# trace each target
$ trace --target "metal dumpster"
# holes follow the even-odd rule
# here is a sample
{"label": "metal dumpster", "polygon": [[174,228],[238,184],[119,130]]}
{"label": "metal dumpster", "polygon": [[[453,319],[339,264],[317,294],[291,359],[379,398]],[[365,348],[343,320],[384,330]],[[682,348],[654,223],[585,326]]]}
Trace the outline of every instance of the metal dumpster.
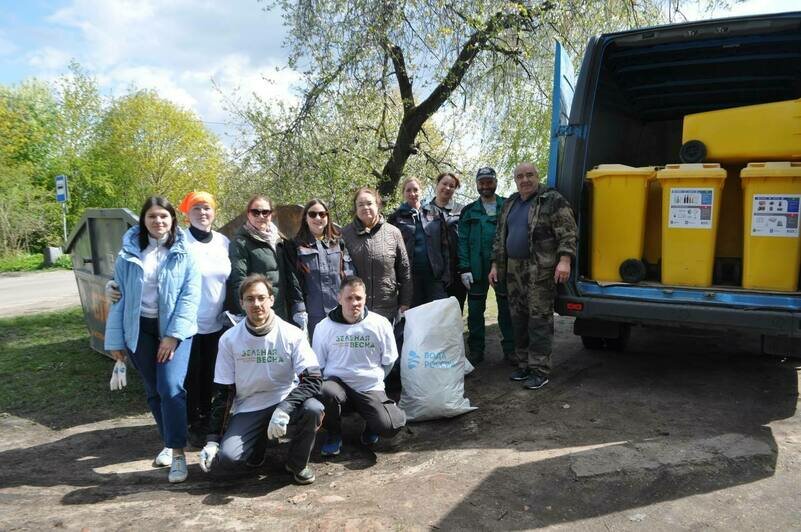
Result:
{"label": "metal dumpster", "polygon": [[129,228],[138,223],[138,217],[128,209],[119,208],[109,209],[87,209],[67,240],[65,252],[71,254],[73,267],[79,292],[81,303],[90,337],[90,348],[106,355],[103,347],[106,320],[109,308],[104,292],[105,283],[113,277],[116,257],[121,247],[122,237]]}

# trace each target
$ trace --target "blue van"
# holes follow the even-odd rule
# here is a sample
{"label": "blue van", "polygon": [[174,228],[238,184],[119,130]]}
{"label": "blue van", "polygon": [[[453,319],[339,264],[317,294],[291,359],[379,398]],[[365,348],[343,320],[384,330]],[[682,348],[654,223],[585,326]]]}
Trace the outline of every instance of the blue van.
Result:
{"label": "blue van", "polygon": [[591,218],[584,174],[598,164],[615,163],[633,166],[658,166],[679,162],[684,114],[801,98],[801,12],[796,12],[684,23],[601,35],[589,40],[577,79],[573,75],[571,62],[557,42],[550,163],[548,170],[548,185],[556,188],[573,204],[579,225],[579,247],[572,277],[556,298],[557,313],[575,317],[574,331],[588,348],[624,349],[632,325],[743,331],[761,335],[763,352],[778,355],[798,355],[801,342],[801,292],[773,292],[745,290],[735,281],[716,279],[710,288],[691,288],[660,284],[658,273],[638,283],[602,283],[594,281],[589,274],[589,239]]}

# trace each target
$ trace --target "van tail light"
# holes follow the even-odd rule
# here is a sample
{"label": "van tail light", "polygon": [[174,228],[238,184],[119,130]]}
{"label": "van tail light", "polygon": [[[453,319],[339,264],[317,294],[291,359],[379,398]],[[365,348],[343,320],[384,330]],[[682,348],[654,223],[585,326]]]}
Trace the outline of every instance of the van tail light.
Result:
{"label": "van tail light", "polygon": [[567,303],[565,308],[569,311],[576,312],[581,312],[583,309],[583,303]]}

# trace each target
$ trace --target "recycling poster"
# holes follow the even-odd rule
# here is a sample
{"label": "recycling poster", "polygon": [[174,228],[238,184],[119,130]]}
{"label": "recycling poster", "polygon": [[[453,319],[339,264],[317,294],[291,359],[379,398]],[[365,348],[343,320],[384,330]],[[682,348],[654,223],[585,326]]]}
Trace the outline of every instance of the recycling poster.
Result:
{"label": "recycling poster", "polygon": [[751,236],[781,237],[799,237],[799,206],[801,202],[801,195],[773,194],[754,194],[751,225]]}
{"label": "recycling poster", "polygon": [[712,229],[714,192],[714,188],[670,188],[669,216],[668,227],[673,228],[702,229]]}

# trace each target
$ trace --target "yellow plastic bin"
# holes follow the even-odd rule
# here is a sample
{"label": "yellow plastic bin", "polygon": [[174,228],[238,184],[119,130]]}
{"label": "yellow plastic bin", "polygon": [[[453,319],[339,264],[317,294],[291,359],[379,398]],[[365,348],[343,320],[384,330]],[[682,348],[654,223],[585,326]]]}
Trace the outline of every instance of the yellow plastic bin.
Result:
{"label": "yellow plastic bin", "polygon": [[681,156],[681,160],[687,162],[715,161],[723,163],[745,162],[757,160],[771,161],[801,160],[801,99],[740,107],[687,115],[684,117]]}
{"label": "yellow plastic bin", "polygon": [[716,163],[693,163],[689,164],[670,164],[656,174],[662,189],[662,259],[661,282],[665,284],[705,287],[711,286],[713,271],[717,229],[720,212],[720,199],[727,172]]}
{"label": "yellow plastic bin", "polygon": [[617,281],[636,282],[645,278],[645,267],[642,262],[646,219],[646,209],[648,194],[648,183],[655,178],[655,168],[649,167],[639,168],[616,164],[604,164],[596,167],[587,173],[586,177],[592,184],[591,270],[592,279],[600,281]]}
{"label": "yellow plastic bin", "polygon": [[643,257],[646,263],[652,266],[656,266],[659,262],[661,258],[661,243],[662,221],[661,215],[662,209],[662,191],[658,181],[654,180],[649,183],[646,213],[646,225]]}
{"label": "yellow plastic bin", "polygon": [[799,206],[801,202],[801,162],[767,162],[749,164],[740,172],[743,189],[744,219],[743,288],[783,291],[797,291],[801,253],[801,239],[799,235]]}

